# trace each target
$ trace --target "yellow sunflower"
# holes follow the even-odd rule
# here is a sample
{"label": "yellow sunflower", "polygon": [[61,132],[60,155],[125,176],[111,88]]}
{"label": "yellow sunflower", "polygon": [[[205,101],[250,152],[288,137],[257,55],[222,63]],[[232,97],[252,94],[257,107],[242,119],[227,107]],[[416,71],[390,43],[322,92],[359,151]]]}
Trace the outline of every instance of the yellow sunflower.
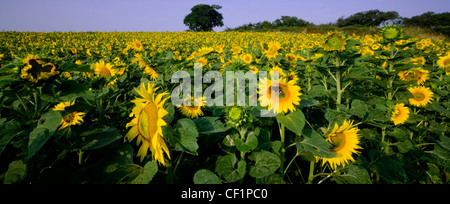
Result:
{"label": "yellow sunflower", "polygon": [[276,66],[271,69],[270,70],[270,74],[272,74],[274,72],[278,72],[279,77],[285,77],[286,75],[286,74],[283,69],[278,66]]}
{"label": "yellow sunflower", "polygon": [[144,50],[143,46],[141,42],[142,41],[136,40],[134,40],[133,45],[133,49],[139,52]]}
{"label": "yellow sunflower", "polygon": [[116,73],[119,71],[115,69],[114,70],[112,64],[108,63],[107,62],[106,64],[104,60],[100,60],[100,61],[92,65],[92,69],[94,69],[96,75],[100,77],[108,77],[116,75]]}
{"label": "yellow sunflower", "polygon": [[208,60],[205,58],[202,57],[198,59],[197,58],[196,63],[199,63],[203,65],[201,66],[206,66],[208,64]]}
{"label": "yellow sunflower", "polygon": [[329,32],[327,35],[326,42],[325,40],[324,46],[324,50],[327,51],[344,51],[345,49],[346,41],[346,37],[343,35],[337,32]]}
{"label": "yellow sunflower", "polygon": [[418,86],[416,87],[412,87],[408,88],[408,91],[413,94],[413,98],[410,98],[409,100],[410,104],[416,106],[416,107],[420,107],[425,106],[433,100],[433,98],[432,98],[434,94],[429,88],[422,86]]}
{"label": "yellow sunflower", "polygon": [[[77,125],[82,123],[83,122],[83,117],[84,117],[86,113],[80,112],[75,112],[77,111],[69,113],[65,115],[64,115],[60,123],[61,127],[58,129],[60,130],[73,125]],[[65,108],[71,106],[75,104],[75,100],[70,102],[62,102],[54,106],[53,111],[65,111]]]}
{"label": "yellow sunflower", "polygon": [[[258,99],[263,107],[268,106],[268,110],[272,111],[275,113],[287,113],[289,109],[291,111],[296,111],[294,105],[298,105],[301,100],[300,97],[302,95],[300,86],[296,85],[294,80],[289,81],[285,78],[280,78],[278,81],[278,87],[273,87],[272,91],[272,85],[277,83],[272,83],[270,79],[265,78],[260,80],[259,85],[258,84],[259,89],[258,93],[260,94]],[[272,97],[274,93],[279,97],[276,101],[277,97]]]}
{"label": "yellow sunflower", "polygon": [[446,73],[446,75],[450,75],[450,54],[447,55],[442,57],[441,56],[437,62],[437,64],[438,64],[440,68],[444,68]]}
{"label": "yellow sunflower", "polygon": [[403,103],[399,103],[401,104],[396,104],[392,113],[391,117],[391,121],[395,122],[394,123],[394,125],[399,125],[405,123],[409,117],[409,115],[410,111],[408,107],[405,107]]}
{"label": "yellow sunflower", "polygon": [[198,52],[200,56],[203,56],[208,54],[214,51],[214,48],[210,47],[203,47],[199,49]]}
{"label": "yellow sunflower", "polygon": [[126,128],[131,127],[131,128],[125,136],[125,140],[132,141],[137,137],[137,144],[140,148],[137,154],[141,161],[147,156],[148,150],[152,151],[152,158],[166,167],[166,160],[164,154],[170,159],[169,150],[163,138],[162,127],[168,125],[163,119],[168,113],[164,108],[164,103],[171,97],[164,97],[169,94],[167,91],[158,95],[156,92],[159,87],[154,87],[154,84],[148,83],[147,87],[144,83],[141,83],[139,90],[135,88],[135,90],[140,96],[131,101],[136,105],[129,116],[134,118],[128,123],[126,124]]}
{"label": "yellow sunflower", "polygon": [[[199,116],[203,116],[204,112],[200,109],[203,107],[204,107],[206,102],[204,98],[203,97],[201,98],[194,99],[194,97],[192,97],[190,98],[185,99],[185,103],[187,100],[191,105],[192,106],[180,105],[178,108],[182,114],[190,118],[198,118]],[[195,102],[196,103],[200,104],[200,106],[195,106]]]}
{"label": "yellow sunflower", "polygon": [[401,80],[406,81],[417,81],[417,85],[423,85],[429,78],[429,71],[421,68],[415,68],[417,69],[406,71],[400,71],[398,74]]}
{"label": "yellow sunflower", "polygon": [[360,140],[360,136],[358,133],[359,129],[356,127],[352,128],[353,122],[349,120],[345,120],[342,126],[340,126],[336,123],[333,129],[329,135],[328,134],[327,140],[331,145],[330,151],[336,153],[336,157],[332,158],[328,158],[316,157],[317,161],[321,159],[323,167],[327,162],[333,170],[339,166],[343,166],[347,165],[350,161],[354,162],[355,161],[351,154],[359,154],[358,150],[363,148],[359,146]]}
{"label": "yellow sunflower", "polygon": [[253,59],[251,54],[244,54],[242,55],[241,56],[241,60],[245,62],[246,64],[250,64],[251,63]]}
{"label": "yellow sunflower", "polygon": [[153,68],[147,65],[145,68],[143,73],[149,75],[151,80],[153,80],[153,81],[157,79],[159,75]]}
{"label": "yellow sunflower", "polygon": [[45,80],[59,73],[56,69],[55,65],[51,63],[47,63],[41,60],[41,58],[37,55],[33,55],[29,54],[22,62],[24,63],[24,67],[21,70],[20,78],[33,82],[37,82],[40,80]]}

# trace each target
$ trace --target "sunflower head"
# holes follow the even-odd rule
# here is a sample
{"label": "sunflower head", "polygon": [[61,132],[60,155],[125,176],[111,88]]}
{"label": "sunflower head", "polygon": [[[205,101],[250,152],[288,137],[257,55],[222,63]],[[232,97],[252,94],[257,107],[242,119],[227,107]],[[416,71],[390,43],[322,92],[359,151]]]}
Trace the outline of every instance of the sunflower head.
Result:
{"label": "sunflower head", "polygon": [[133,41],[133,46],[132,46],[134,50],[138,51],[139,52],[144,50],[143,46],[141,42],[142,41],[136,40]]}
{"label": "sunflower head", "polygon": [[45,80],[59,73],[57,70],[55,65],[51,63],[44,62],[38,55],[32,55],[30,54],[23,60],[24,66],[21,70],[20,78],[36,83],[40,80]]}
{"label": "sunflower head", "polygon": [[248,110],[244,107],[238,107],[234,106],[226,109],[226,114],[225,116],[227,124],[228,124],[233,127],[245,126],[248,123],[253,121],[252,115],[248,113]]}
{"label": "sunflower head", "polygon": [[253,59],[251,54],[245,54],[241,55],[241,60],[247,64],[250,64],[251,63]]}
{"label": "sunflower head", "polygon": [[399,125],[405,123],[409,117],[409,115],[410,111],[408,107],[405,107],[403,103],[399,103],[401,104],[396,104],[392,112],[391,117],[391,121],[393,121],[394,125]]}
{"label": "sunflower head", "polygon": [[396,25],[391,25],[384,27],[381,31],[381,35],[386,42],[394,42],[398,40],[400,40],[403,31],[402,28]]}
{"label": "sunflower head", "polygon": [[356,127],[352,127],[354,121],[345,120],[343,124],[340,126],[336,123],[334,127],[328,136],[326,140],[331,144],[330,151],[336,153],[336,157],[332,158],[327,158],[317,157],[318,160],[322,158],[322,166],[328,163],[332,169],[336,169],[339,166],[343,166],[347,165],[350,161],[354,162],[355,161],[352,155],[354,153],[359,154],[358,149],[363,149],[359,146],[360,140],[360,136],[358,133],[359,129]]}
{"label": "sunflower head", "polygon": [[266,79],[268,78],[261,79],[258,85],[259,91],[258,90],[259,96],[258,100],[260,101],[261,106],[265,107],[267,106],[269,111],[271,111],[274,113],[286,113],[289,111],[296,111],[294,105],[299,105],[301,100],[300,97],[302,95],[300,86],[296,85],[294,80],[288,81],[285,77],[281,77],[278,81],[273,81]]}
{"label": "sunflower head", "polygon": [[344,35],[344,34],[337,32],[329,32],[327,35],[324,45],[324,50],[327,51],[336,51],[341,52],[345,50],[346,42],[346,38]]}
{"label": "sunflower head", "polygon": [[192,98],[187,98],[185,99],[183,104],[178,107],[178,108],[182,114],[190,118],[197,118],[204,115],[204,114],[201,108],[205,106],[206,101],[203,97],[195,99],[194,97],[190,97]]}
{"label": "sunflower head", "polygon": [[412,95],[413,93],[413,97],[409,99],[410,104],[417,107],[423,107],[430,103],[434,99],[432,98],[434,94],[429,88],[422,86],[418,86],[416,87],[412,87],[408,88],[408,90]]}
{"label": "sunflower head", "polygon": [[59,128],[60,130],[73,125],[77,125],[82,123],[83,122],[83,117],[84,117],[86,113],[80,112],[71,112],[67,113],[65,110],[65,108],[71,106],[75,104],[75,99],[74,101],[62,102],[54,106],[53,111],[58,111],[64,113],[65,113],[60,123],[61,127]]}
{"label": "sunflower head", "polygon": [[446,75],[450,75],[450,53],[445,56],[441,57],[440,57],[438,61],[437,62],[437,63],[439,67],[444,69],[446,73]]}
{"label": "sunflower head", "polygon": [[91,65],[93,70],[94,68],[95,74],[99,77],[106,77],[115,76],[119,70],[113,69],[113,65],[109,63],[105,63],[105,61],[104,60],[100,60],[100,61],[92,65]]}
{"label": "sunflower head", "polygon": [[198,52],[200,56],[203,56],[208,54],[214,51],[214,48],[210,47],[203,47],[199,49]]}
{"label": "sunflower head", "polygon": [[133,119],[126,126],[127,128],[131,127],[125,136],[125,140],[131,141],[137,138],[137,144],[140,148],[137,154],[141,161],[147,156],[148,150],[150,150],[152,154],[152,158],[166,167],[166,155],[168,159],[170,159],[169,150],[164,140],[163,136],[162,127],[167,125],[163,118],[169,113],[164,108],[165,101],[170,98],[165,96],[168,95],[168,92],[157,94],[158,87],[155,87],[154,84],[148,83],[146,86],[145,83],[141,83],[140,88],[134,90],[140,95],[132,101],[135,105],[130,115]]}
{"label": "sunflower head", "polygon": [[401,71],[398,74],[401,80],[406,81],[417,81],[417,85],[423,85],[429,78],[429,71],[421,68],[415,68],[417,69]]}

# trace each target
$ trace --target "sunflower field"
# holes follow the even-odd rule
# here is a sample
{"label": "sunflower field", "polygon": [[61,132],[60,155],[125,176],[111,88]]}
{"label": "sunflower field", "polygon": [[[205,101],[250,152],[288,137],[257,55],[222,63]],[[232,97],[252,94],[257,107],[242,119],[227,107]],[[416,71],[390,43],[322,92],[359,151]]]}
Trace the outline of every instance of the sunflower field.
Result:
{"label": "sunflower field", "polygon": [[[249,184],[289,184],[322,183],[355,184],[401,183],[434,184],[448,183],[450,178],[450,99],[450,42],[404,36],[401,26],[386,26],[376,35],[357,36],[335,31],[327,34],[210,32],[47,32],[0,32],[0,176],[2,183],[96,183],[215,184],[226,183]],[[202,66],[202,75],[210,71],[221,73],[241,71],[258,75],[270,73],[267,77],[260,77],[256,84],[238,84],[245,91],[257,86],[257,95],[249,95],[242,105],[213,105],[208,98],[191,96],[181,105],[174,105],[172,94],[181,81],[176,83],[171,79],[174,72],[183,71],[193,78],[198,63]],[[235,90],[227,90],[223,100],[234,100],[237,94]],[[203,80],[201,93],[208,90],[215,81]],[[274,117],[260,117],[263,110],[274,113]],[[252,100],[257,106],[248,105]]]}

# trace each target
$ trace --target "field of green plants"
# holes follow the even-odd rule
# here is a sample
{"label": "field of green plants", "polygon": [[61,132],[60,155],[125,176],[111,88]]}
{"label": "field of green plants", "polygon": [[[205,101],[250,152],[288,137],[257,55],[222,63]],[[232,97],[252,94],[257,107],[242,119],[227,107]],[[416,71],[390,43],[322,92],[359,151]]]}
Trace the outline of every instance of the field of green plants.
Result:
{"label": "field of green plants", "polygon": [[[326,183],[349,184],[393,184],[397,183],[438,184],[449,182],[450,156],[450,95],[450,43],[445,41],[407,37],[398,26],[386,26],[376,35],[355,36],[340,32],[330,32],[326,34],[223,32],[154,32],[0,32],[0,180],[4,183],[96,183],[215,184],[226,183],[249,184],[319,184]],[[173,82],[172,75],[183,70],[193,79],[195,70],[200,63],[203,76],[208,72],[223,73],[241,71],[259,76],[257,84],[246,83],[237,85],[250,93],[253,86],[257,88],[257,94],[246,94],[245,104],[229,105],[226,100],[237,96],[237,90],[223,90],[225,97],[221,98],[215,88],[214,101],[205,96],[191,96],[181,105],[173,104],[173,92],[183,81]],[[215,84],[226,83],[226,80],[204,80],[200,92],[205,93]],[[261,117],[262,110],[274,113],[274,117]],[[249,105],[253,100],[257,105]]]}

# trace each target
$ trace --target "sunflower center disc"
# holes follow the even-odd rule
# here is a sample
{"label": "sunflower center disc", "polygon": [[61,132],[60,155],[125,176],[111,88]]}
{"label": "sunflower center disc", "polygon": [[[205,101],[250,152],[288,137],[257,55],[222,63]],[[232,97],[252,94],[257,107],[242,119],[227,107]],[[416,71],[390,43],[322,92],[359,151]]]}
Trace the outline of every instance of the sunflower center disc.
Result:
{"label": "sunflower center disc", "polygon": [[154,136],[157,131],[158,111],[157,107],[155,103],[150,102],[146,105],[145,106],[141,112],[139,119],[139,131],[143,137],[149,140]]}

